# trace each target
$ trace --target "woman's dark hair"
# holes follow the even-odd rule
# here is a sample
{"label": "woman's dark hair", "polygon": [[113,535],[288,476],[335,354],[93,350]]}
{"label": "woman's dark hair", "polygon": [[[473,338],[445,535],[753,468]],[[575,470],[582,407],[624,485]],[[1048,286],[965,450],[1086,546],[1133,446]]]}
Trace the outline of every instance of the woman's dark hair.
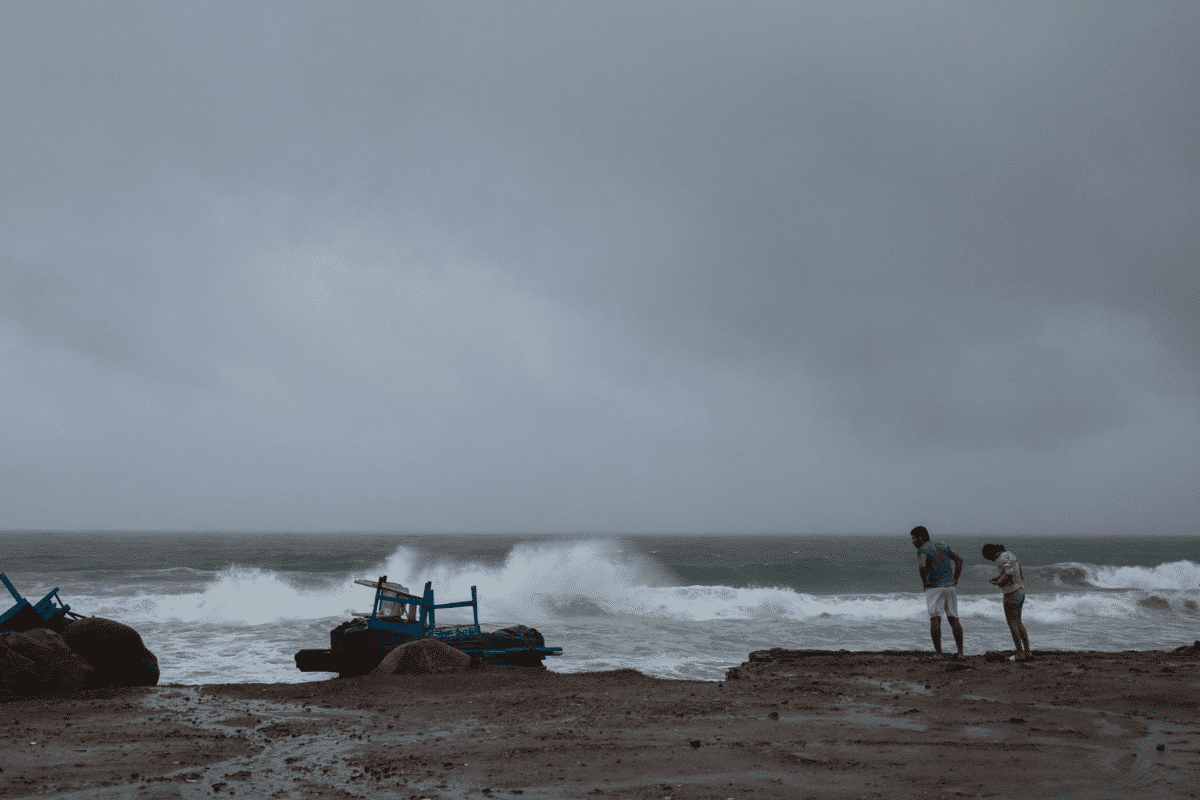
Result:
{"label": "woman's dark hair", "polygon": [[992,560],[1001,553],[1005,552],[1005,547],[1001,544],[989,544],[984,545],[982,549],[982,554],[985,559]]}
{"label": "woman's dark hair", "polygon": [[910,531],[910,536],[917,537],[920,541],[925,542],[931,541],[927,529],[923,526],[916,526]]}

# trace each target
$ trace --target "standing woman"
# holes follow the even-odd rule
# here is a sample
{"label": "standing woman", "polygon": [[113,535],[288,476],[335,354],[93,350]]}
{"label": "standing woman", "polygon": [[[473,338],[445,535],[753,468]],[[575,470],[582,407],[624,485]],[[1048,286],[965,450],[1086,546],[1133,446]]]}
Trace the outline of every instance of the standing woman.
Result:
{"label": "standing woman", "polygon": [[982,549],[983,557],[997,564],[998,574],[989,581],[998,586],[1004,594],[1002,606],[1017,651],[1011,660],[1028,661],[1032,659],[1027,632],[1021,618],[1024,599],[1023,572],[1015,555],[1006,551],[1002,544],[986,544]]}

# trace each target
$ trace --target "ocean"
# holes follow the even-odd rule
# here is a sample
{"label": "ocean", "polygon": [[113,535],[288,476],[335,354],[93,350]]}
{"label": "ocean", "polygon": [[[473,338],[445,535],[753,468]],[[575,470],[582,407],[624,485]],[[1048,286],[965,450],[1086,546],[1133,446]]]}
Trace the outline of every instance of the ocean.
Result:
{"label": "ocean", "polygon": [[[611,536],[303,534],[0,533],[0,568],[27,598],[36,600],[55,587],[74,612],[117,619],[135,627],[159,660],[162,683],[301,682],[330,678],[330,674],[298,672],[292,657],[298,649],[328,647],[328,631],[357,612],[369,613],[373,594],[352,579],[386,577],[418,591],[431,580],[438,603],[468,599],[476,586],[484,630],[520,623],[538,628],[564,655],[546,660],[551,671],[572,672],[632,668],[657,677],[717,680],[754,650],[775,647],[861,650],[932,649],[913,548],[906,531],[887,536]],[[1200,639],[1200,538],[1154,536],[1023,536],[1002,540],[1020,559],[1028,580],[1024,617],[1033,649],[1170,649]],[[967,559],[958,594],[968,654],[1012,647],[997,591],[987,581],[996,569],[979,554],[986,539],[970,535],[935,536]],[[439,611],[439,623],[469,621],[469,611]]]}

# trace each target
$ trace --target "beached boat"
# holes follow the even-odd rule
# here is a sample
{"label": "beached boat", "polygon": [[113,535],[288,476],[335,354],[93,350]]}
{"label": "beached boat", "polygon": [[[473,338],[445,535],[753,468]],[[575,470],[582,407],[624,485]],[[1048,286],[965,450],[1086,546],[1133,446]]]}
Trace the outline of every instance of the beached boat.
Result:
{"label": "beached boat", "polygon": [[[371,615],[360,615],[330,631],[330,649],[304,649],[295,654],[296,666],[304,672],[336,672],[343,678],[371,672],[392,649],[408,642],[424,638],[436,639],[469,655],[475,667],[485,664],[539,667],[547,655],[561,655],[561,647],[545,647],[543,636],[535,629],[520,625],[489,632],[480,630],[476,587],[471,586],[471,600],[436,604],[431,582],[426,582],[422,596],[412,594],[400,584],[389,583],[383,575],[378,581],[358,580],[354,583],[376,589]],[[436,611],[443,609],[468,607],[473,610],[473,624],[440,625],[436,624]]]}
{"label": "beached boat", "polygon": [[59,587],[56,587],[36,603],[31,603],[20,594],[5,574],[0,573],[0,580],[12,596],[15,602],[10,608],[0,614],[0,632],[7,631],[23,632],[36,628],[47,628],[60,633],[72,620],[81,616],[70,611],[70,606],[64,604],[58,596]]}

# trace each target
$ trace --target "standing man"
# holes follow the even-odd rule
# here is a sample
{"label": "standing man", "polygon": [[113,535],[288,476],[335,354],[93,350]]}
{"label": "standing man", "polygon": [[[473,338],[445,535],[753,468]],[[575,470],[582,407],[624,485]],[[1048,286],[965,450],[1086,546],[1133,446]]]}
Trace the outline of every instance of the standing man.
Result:
{"label": "standing man", "polygon": [[941,614],[946,614],[957,648],[956,658],[963,657],[963,631],[958,617],[956,587],[963,568],[964,560],[943,543],[931,543],[929,533],[923,525],[913,528],[910,535],[913,546],[918,549],[918,568],[924,590],[930,621],[930,631],[935,651],[941,655]]}

